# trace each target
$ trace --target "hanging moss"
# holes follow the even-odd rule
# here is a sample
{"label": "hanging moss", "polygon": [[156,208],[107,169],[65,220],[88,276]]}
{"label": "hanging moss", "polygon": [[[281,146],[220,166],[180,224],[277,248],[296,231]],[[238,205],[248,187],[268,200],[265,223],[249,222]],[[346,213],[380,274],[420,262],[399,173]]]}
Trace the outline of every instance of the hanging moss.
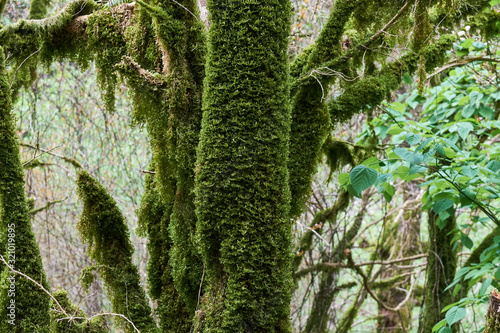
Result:
{"label": "hanging moss", "polygon": [[[320,161],[320,151],[330,129],[330,124],[328,112],[325,102],[333,78],[317,74],[310,78],[297,89],[293,89],[292,110],[292,121],[290,139],[290,152],[288,165],[290,176],[290,188],[292,197],[291,204],[291,216],[298,216],[303,210],[310,194],[312,179],[317,170],[317,166]],[[346,24],[359,1],[346,1],[342,0],[335,3],[326,25],[322,31],[315,46],[308,50],[309,55],[306,66],[301,65],[306,62],[302,55],[294,63],[294,73],[302,66],[302,75],[308,76],[307,71],[314,69],[324,62],[337,56],[340,51],[340,40]]]}
{"label": "hanging moss", "polygon": [[[172,245],[168,229],[172,207],[172,203],[169,205],[164,204],[159,193],[156,182],[153,175],[148,174],[146,177],[146,190],[141,202],[141,205],[138,211],[138,222],[141,229],[148,237],[148,252],[150,256],[147,271],[148,277],[149,293],[152,299],[158,302],[157,313],[160,319],[161,328],[163,332],[187,332],[191,329],[192,313],[188,310],[181,296],[175,288],[172,276],[172,270],[169,263],[169,255]],[[149,169],[154,170],[154,167]]]}
{"label": "hanging moss", "polygon": [[46,0],[31,0],[30,9],[28,19],[42,19],[46,17],[47,13],[47,8],[49,4],[50,3]]}
{"label": "hanging moss", "polygon": [[[58,301],[59,305],[65,310],[68,316],[61,313],[57,305],[52,301],[52,307],[57,311],[52,311],[51,324],[51,333],[105,333],[110,331],[105,321],[105,316],[100,316],[96,317],[91,320],[87,320],[85,313],[77,306],[72,303],[69,298],[66,290],[58,290],[53,293],[54,298]],[[67,317],[80,317],[76,319]]]}
{"label": "hanging moss", "polygon": [[175,288],[180,294],[188,312],[193,316],[197,306],[203,270],[203,264],[194,243],[196,220],[194,204],[194,171],[201,119],[201,102],[206,44],[203,23],[196,18],[197,8],[197,1],[187,0],[179,3],[159,1],[144,2],[139,1],[141,11],[152,19],[152,26],[161,55],[161,74],[147,75],[160,81],[160,85],[147,86],[144,82],[144,78],[133,74],[129,63],[128,69],[120,65],[120,71],[127,77],[127,81],[132,88],[136,118],[146,123],[153,151],[158,189],[164,204],[171,208],[167,223],[169,235],[172,241],[169,251],[168,259]]}
{"label": "hanging moss", "polygon": [[207,2],[211,18],[204,98],[204,111],[196,171],[197,216],[198,220],[197,231],[206,267],[209,294],[205,295],[201,310],[203,314],[200,332],[291,332],[289,319],[291,288],[291,224],[288,218],[289,198],[287,164],[289,131],[288,76],[287,42],[290,25],[291,3],[285,0],[257,1],[242,1],[222,0]]}
{"label": "hanging moss", "polygon": [[87,30],[88,38],[88,47],[91,51],[95,60],[97,71],[97,77],[106,107],[110,111],[114,111],[115,97],[115,91],[117,84],[117,74],[114,66],[121,61],[122,57],[126,54],[127,47],[123,36],[119,31],[121,30],[118,21],[115,17],[110,8],[90,16],[88,20]]}
{"label": "hanging moss", "polygon": [[[12,263],[15,269],[37,280],[48,290],[49,286],[46,279],[38,246],[31,228],[31,219],[28,208],[24,188],[24,175],[20,157],[18,139],[15,130],[15,119],[12,113],[11,96],[11,91],[6,73],[4,51],[0,46],[0,215],[0,252],[6,260],[16,260]],[[22,333],[27,332],[48,333],[50,321],[50,299],[48,295],[38,288],[30,281],[20,276],[13,274],[4,267],[0,279],[0,317],[0,332]],[[7,308],[13,304],[15,308],[14,318],[7,316],[13,312]],[[7,319],[15,319],[15,326],[10,324]]]}
{"label": "hanging moss", "polygon": [[[97,262],[100,274],[105,284],[114,312],[124,315],[130,319],[138,329],[144,332],[156,332],[157,328],[151,315],[151,310],[140,283],[137,269],[132,261],[133,247],[129,239],[129,231],[124,219],[114,200],[101,185],[84,171],[80,171],[77,178],[78,192],[84,206],[80,222],[77,227],[83,239],[89,246],[89,256]],[[123,320],[117,320],[127,332],[133,333],[134,329]]]}

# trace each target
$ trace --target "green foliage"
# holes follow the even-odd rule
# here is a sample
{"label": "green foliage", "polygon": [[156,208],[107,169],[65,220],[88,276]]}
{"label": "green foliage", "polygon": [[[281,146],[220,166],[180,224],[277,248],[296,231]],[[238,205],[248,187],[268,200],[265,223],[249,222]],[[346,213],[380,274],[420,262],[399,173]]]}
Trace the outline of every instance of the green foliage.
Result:
{"label": "green foliage", "polygon": [[222,0],[208,2],[211,17],[206,79],[203,104],[204,110],[196,170],[196,210],[198,218],[197,233],[206,267],[209,293],[204,296],[201,309],[205,315],[201,332],[245,332],[249,331],[290,332],[289,312],[292,283],[291,274],[291,223],[289,219],[289,196],[287,163],[290,122],[287,42],[290,25],[290,2],[286,0],[272,0],[267,2]]}
{"label": "green foliage", "polygon": [[[151,315],[151,310],[140,283],[136,266],[132,262],[133,247],[130,242],[128,228],[124,219],[114,200],[100,184],[84,171],[80,171],[78,175],[77,183],[79,195],[84,207],[78,229],[83,239],[89,246],[89,256],[97,262],[99,272],[105,284],[108,294],[113,305],[113,311],[126,316],[132,321],[139,330],[146,332],[156,332],[157,328]],[[127,332],[134,332],[133,327],[121,319],[121,324]]]}
{"label": "green foliage", "polygon": [[[4,50],[0,46],[0,190],[0,254],[17,270],[38,281],[48,290],[49,288],[46,279],[38,246],[31,227],[31,217],[29,213],[24,187],[25,183],[23,169],[21,164],[18,139],[15,130],[15,119],[12,112],[11,97],[11,91],[6,72]],[[50,298],[46,293],[34,286],[32,282],[11,272],[2,266],[0,280],[0,315],[2,319],[0,323],[0,332],[22,333],[26,332],[49,333],[50,309]],[[7,307],[12,305],[13,300],[15,303],[14,318],[9,318],[7,314],[13,314]],[[7,318],[15,320],[15,326],[8,322]]]}
{"label": "green foliage", "polygon": [[[427,191],[422,200],[424,209],[430,209],[437,216],[436,225],[441,231],[448,230],[453,236],[450,241],[455,251],[459,243],[471,250],[474,244],[468,233],[477,228],[476,224],[500,223],[497,217],[499,214],[498,201],[500,194],[497,188],[499,183],[497,170],[500,165],[500,150],[494,139],[500,133],[497,108],[500,93],[495,85],[484,79],[490,75],[490,66],[477,62],[469,68],[457,68],[451,71],[448,78],[440,85],[430,89],[426,96],[421,96],[415,91],[405,95],[401,101],[385,105],[383,114],[372,121],[370,125],[381,141],[390,142],[391,146],[387,151],[387,159],[379,163],[379,179],[383,179],[384,184],[376,184],[379,193],[385,193],[385,185],[398,178],[409,181],[418,177],[426,177],[427,181],[419,185],[427,187]],[[495,237],[495,243],[488,248],[483,248],[479,263],[471,263],[472,267],[466,267],[458,271],[453,282],[445,288],[455,296],[463,288],[467,290],[472,286],[484,280],[476,298],[463,298],[455,304],[458,308],[445,308],[448,327],[441,322],[435,326],[435,330],[443,331],[457,321],[463,318],[464,306],[479,302],[487,302],[486,290],[491,285],[498,287],[497,281],[490,278],[496,274],[498,262],[495,258],[499,246]],[[470,221],[450,230],[448,224],[457,209],[471,212],[478,211],[483,215],[472,214]],[[359,188],[371,183],[353,170],[338,179],[345,188],[353,183],[353,178],[360,183]],[[421,106],[423,110],[422,117],[413,121],[411,111]],[[367,131],[364,136],[363,141],[371,134]],[[468,287],[461,286],[468,280]]]}

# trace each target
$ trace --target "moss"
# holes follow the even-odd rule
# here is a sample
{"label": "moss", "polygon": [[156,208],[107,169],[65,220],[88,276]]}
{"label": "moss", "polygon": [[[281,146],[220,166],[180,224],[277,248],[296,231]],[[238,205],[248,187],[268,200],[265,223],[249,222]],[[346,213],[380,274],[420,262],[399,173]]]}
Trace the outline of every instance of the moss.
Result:
{"label": "moss", "polygon": [[205,57],[206,43],[203,23],[193,16],[197,11],[197,1],[188,0],[181,3],[184,8],[173,2],[153,1],[147,3],[139,2],[141,15],[152,18],[151,24],[161,56],[160,73],[151,73],[150,77],[158,80],[160,84],[156,86],[145,83],[144,78],[134,72],[131,63],[119,65],[119,69],[132,89],[135,116],[137,120],[146,123],[153,151],[153,157],[157,173],[156,180],[163,203],[171,210],[165,228],[172,242],[168,249],[169,253],[168,260],[175,287],[171,292],[179,291],[188,312],[193,316],[198,302],[199,291],[203,270],[203,265],[194,242],[196,219],[194,204],[194,172],[201,119],[202,82],[205,74]]}
{"label": "moss", "polygon": [[445,313],[441,312],[443,308],[457,300],[452,295],[452,290],[444,291],[451,282],[455,274],[457,266],[457,251],[453,249],[452,241],[454,236],[454,230],[456,229],[455,212],[451,212],[451,217],[447,220],[443,229],[439,229],[436,224],[437,216],[430,210],[428,219],[429,227],[429,255],[427,264],[426,285],[426,290],[422,312],[420,317],[419,332],[430,332],[433,326],[445,317]]}
{"label": "moss", "polygon": [[47,8],[49,4],[50,3],[46,0],[31,0],[29,16],[27,17],[30,19],[42,19],[46,17],[47,13]]}
{"label": "moss", "polygon": [[306,63],[304,55],[299,55],[292,66],[294,75],[299,73],[298,69],[302,66],[302,75],[307,78],[300,86],[292,90],[292,119],[290,139],[290,152],[288,165],[290,176],[290,187],[292,196],[290,213],[292,217],[297,216],[304,210],[306,202],[310,195],[312,179],[317,170],[317,166],[320,161],[320,151],[330,129],[328,110],[325,103],[328,91],[334,79],[332,76],[325,76],[318,74],[311,76],[309,72],[315,69],[325,62],[335,58],[341,53],[340,42],[346,24],[355,8],[362,1],[343,1],[336,1],[325,27],[321,32],[315,45],[304,53],[309,55]]}
{"label": "moss", "polygon": [[[114,200],[101,185],[84,171],[79,171],[77,181],[78,193],[83,203],[83,210],[80,222],[77,226],[83,240],[89,245],[88,252],[91,258],[97,262],[99,272],[104,282],[115,313],[123,314],[129,318],[136,326],[140,330],[144,332],[156,332],[157,328],[151,315],[151,310],[143,290],[140,285],[139,276],[136,266],[132,262],[133,247],[129,239],[129,231],[124,219]],[[127,333],[135,331],[131,325],[122,320],[118,320]]]}
{"label": "moss", "polygon": [[[148,252],[150,256],[148,263],[147,273],[148,277],[149,293],[152,299],[158,302],[158,306],[156,312],[159,317],[162,331],[167,332],[187,332],[191,329],[192,314],[187,308],[180,294],[176,289],[173,280],[169,254],[172,247],[172,242],[168,230],[173,202],[168,205],[163,202],[153,175],[148,174],[146,177],[146,190],[141,202],[141,205],[137,213],[139,225],[141,229],[148,237]],[[150,167],[151,171],[156,168]]]}
{"label": "moss", "polygon": [[118,21],[114,16],[110,8],[90,16],[88,20],[87,30],[88,38],[88,47],[91,51],[95,60],[97,71],[97,77],[106,107],[110,111],[114,111],[115,97],[115,91],[117,84],[117,74],[114,66],[120,62],[127,50],[126,43],[121,33],[118,33],[120,29]]}
{"label": "moss", "polygon": [[198,218],[197,231],[203,256],[206,266],[209,295],[220,295],[223,308],[217,308],[214,296],[208,298],[200,310],[206,312],[202,332],[246,332],[251,331],[290,332],[291,260],[291,224],[288,218],[289,200],[287,161],[290,118],[287,49],[291,10],[290,2],[285,0],[272,0],[267,2],[222,0],[207,2],[211,17],[204,98],[204,110],[196,170],[196,210]]}
{"label": "moss", "polygon": [[[38,246],[31,228],[31,221],[24,189],[24,175],[20,157],[18,138],[15,131],[15,120],[12,113],[11,96],[11,91],[7,77],[5,66],[4,50],[0,46],[0,189],[0,240],[1,248],[0,253],[5,255],[6,261],[14,258],[8,254],[15,255],[15,262],[10,262],[19,271],[39,281],[48,291],[49,287],[45,275]],[[35,287],[31,281],[13,274],[8,269],[3,269],[0,279],[0,318],[0,332],[27,332],[48,333],[50,321],[50,297],[41,290]],[[8,323],[7,316],[12,299],[15,303],[15,327]],[[15,295],[9,295],[9,290],[15,290]],[[14,281],[15,288],[11,288],[11,281]]]}
{"label": "moss", "polygon": [[[96,317],[91,320],[87,319],[85,313],[77,306],[73,304],[70,300],[66,290],[58,290],[52,294],[59,304],[66,312],[69,315],[67,316],[60,312],[57,305],[52,302],[52,307],[57,310],[52,311],[51,324],[51,333],[102,333],[109,332],[109,329],[105,321],[105,317]],[[78,318],[68,318],[68,316],[73,317],[80,317]]]}
{"label": "moss", "polygon": [[4,12],[6,5],[8,1],[9,0],[0,0],[0,15]]}

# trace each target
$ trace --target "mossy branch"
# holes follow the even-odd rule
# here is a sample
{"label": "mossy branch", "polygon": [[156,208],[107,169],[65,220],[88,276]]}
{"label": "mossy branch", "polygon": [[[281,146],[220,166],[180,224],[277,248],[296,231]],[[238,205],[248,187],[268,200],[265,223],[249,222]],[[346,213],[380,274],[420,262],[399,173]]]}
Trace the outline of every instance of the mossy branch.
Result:
{"label": "mossy branch", "polygon": [[[115,312],[122,315],[127,315],[133,323],[144,332],[157,332],[157,327],[151,315],[151,310],[143,289],[141,288],[138,271],[132,260],[133,248],[129,238],[129,232],[124,218],[114,200],[101,185],[85,171],[79,171],[77,179],[78,193],[84,205],[81,220],[77,227],[83,239],[89,246],[90,257],[98,262],[100,274],[105,284]],[[135,327],[122,321],[126,332],[133,332]]]}

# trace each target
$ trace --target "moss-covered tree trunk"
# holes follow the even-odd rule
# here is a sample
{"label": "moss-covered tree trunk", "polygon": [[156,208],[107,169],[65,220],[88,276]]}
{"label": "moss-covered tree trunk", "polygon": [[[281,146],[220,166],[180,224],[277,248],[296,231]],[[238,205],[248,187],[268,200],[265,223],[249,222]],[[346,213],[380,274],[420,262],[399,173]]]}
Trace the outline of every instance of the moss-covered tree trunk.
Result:
{"label": "moss-covered tree trunk", "polygon": [[[394,217],[399,218],[391,225],[389,225],[384,234],[381,244],[382,252],[381,259],[386,260],[409,257],[420,253],[420,231],[421,215],[419,193],[417,185],[414,181],[407,184],[403,184],[403,202],[413,201],[414,203],[404,208],[402,212]],[[399,311],[390,311],[379,305],[379,313],[377,331],[381,332],[402,333],[410,331],[412,324],[411,312],[414,303],[410,298]],[[380,300],[390,307],[395,308],[404,301],[411,284],[411,277],[408,275],[387,288],[380,290],[378,295]],[[393,266],[389,266],[380,276],[382,280],[394,278],[409,271]],[[411,262],[402,262],[401,265],[411,265]]]}
{"label": "moss-covered tree trunk", "polygon": [[[12,113],[11,96],[11,91],[5,67],[4,49],[0,47],[0,239],[1,253],[5,259],[12,267],[42,284],[48,290],[48,285],[43,267],[38,245],[31,227],[31,217],[28,209],[24,187],[24,174],[20,158],[18,138],[15,132],[15,119]],[[27,333],[44,333],[49,332],[50,316],[50,297],[26,278],[14,274],[4,266],[0,280],[0,332]]]}
{"label": "moss-covered tree trunk", "polygon": [[437,224],[438,218],[433,211],[429,211],[428,223],[429,233],[429,252],[426,279],[426,285],[423,308],[420,320],[418,332],[421,333],[431,332],[433,326],[443,319],[446,314],[441,312],[443,308],[452,303],[454,299],[452,295],[452,290],[444,291],[453,278],[455,274],[457,266],[457,252],[453,250],[453,245],[451,242],[454,235],[452,231],[456,228],[455,213],[451,212],[451,216],[444,221],[441,229]]}
{"label": "moss-covered tree trunk", "polygon": [[496,290],[492,292],[491,291],[488,310],[486,318],[486,325],[483,333],[495,333],[500,332],[500,295]]}
{"label": "moss-covered tree trunk", "polygon": [[252,0],[246,1],[215,0],[207,2],[211,16],[202,126],[198,151],[196,187],[198,224],[197,229],[207,274],[205,285],[208,292],[203,298],[201,309],[198,313],[195,331],[208,332],[290,332],[291,262],[291,222],[289,218],[289,192],[287,162],[290,122],[287,41],[290,25],[291,6],[289,0]]}

